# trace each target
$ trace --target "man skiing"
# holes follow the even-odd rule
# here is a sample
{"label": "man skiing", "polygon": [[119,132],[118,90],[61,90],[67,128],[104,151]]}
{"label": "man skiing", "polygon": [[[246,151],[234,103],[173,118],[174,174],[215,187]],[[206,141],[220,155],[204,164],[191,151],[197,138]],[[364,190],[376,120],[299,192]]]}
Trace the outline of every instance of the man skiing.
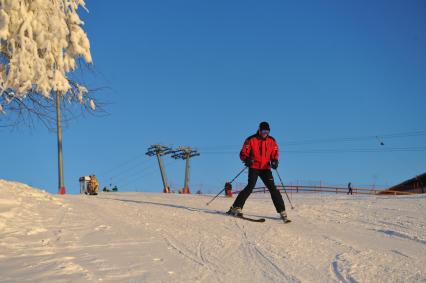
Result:
{"label": "man skiing", "polygon": [[257,133],[247,138],[244,143],[240,154],[240,158],[249,169],[247,186],[239,193],[234,203],[231,207],[227,214],[235,216],[242,216],[242,209],[247,199],[250,195],[256,184],[258,178],[259,176],[268,189],[277,212],[278,212],[284,222],[290,222],[287,217],[284,202],[281,193],[276,187],[271,169],[277,169],[279,164],[278,160],[279,154],[278,146],[274,138],[269,135],[270,131],[269,123],[263,121],[259,126]]}

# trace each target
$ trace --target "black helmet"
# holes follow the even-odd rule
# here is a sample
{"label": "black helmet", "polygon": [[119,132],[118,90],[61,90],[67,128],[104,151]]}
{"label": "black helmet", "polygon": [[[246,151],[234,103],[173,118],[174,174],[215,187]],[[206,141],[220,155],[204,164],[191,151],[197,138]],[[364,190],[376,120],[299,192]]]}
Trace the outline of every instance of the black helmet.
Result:
{"label": "black helmet", "polygon": [[266,130],[270,131],[270,127],[268,123],[269,122],[261,122],[259,125],[259,129],[262,130]]}

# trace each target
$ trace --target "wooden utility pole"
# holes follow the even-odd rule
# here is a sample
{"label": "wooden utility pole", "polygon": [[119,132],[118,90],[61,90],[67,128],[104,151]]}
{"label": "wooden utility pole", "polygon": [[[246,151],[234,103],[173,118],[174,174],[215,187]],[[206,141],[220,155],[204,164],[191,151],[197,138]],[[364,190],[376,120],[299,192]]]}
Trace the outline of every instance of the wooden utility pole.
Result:
{"label": "wooden utility pole", "polygon": [[62,134],[61,121],[60,102],[61,94],[58,92],[56,94],[56,101],[57,123],[57,134],[58,156],[58,194],[65,194],[66,192],[64,182],[63,165],[63,161],[62,140]]}

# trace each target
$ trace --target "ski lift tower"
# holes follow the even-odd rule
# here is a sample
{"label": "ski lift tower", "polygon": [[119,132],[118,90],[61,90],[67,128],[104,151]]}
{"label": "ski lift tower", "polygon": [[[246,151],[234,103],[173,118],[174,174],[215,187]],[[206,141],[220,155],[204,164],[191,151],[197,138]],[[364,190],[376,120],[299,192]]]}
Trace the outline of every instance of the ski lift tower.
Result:
{"label": "ski lift tower", "polygon": [[167,178],[165,172],[164,166],[161,157],[165,155],[173,153],[174,151],[169,147],[158,144],[154,144],[149,147],[147,153],[146,151],[146,155],[151,156],[149,157],[156,156],[157,158],[164,188],[163,191],[165,193],[170,193],[170,188],[167,183]]}
{"label": "ski lift tower", "polygon": [[190,194],[189,183],[190,162],[190,158],[201,155],[198,152],[190,147],[186,147],[180,146],[174,151],[172,156],[171,157],[175,159],[181,159],[186,160],[186,164],[185,177],[184,187],[182,193],[186,194]]}

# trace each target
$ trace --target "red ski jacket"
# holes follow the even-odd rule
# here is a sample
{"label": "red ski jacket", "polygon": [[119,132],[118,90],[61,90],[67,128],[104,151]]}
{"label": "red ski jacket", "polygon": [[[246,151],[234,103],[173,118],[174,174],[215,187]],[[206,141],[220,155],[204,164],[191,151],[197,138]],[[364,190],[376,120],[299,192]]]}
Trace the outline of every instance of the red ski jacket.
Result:
{"label": "red ski jacket", "polygon": [[270,169],[270,160],[278,160],[279,152],[278,145],[273,137],[267,136],[264,140],[260,135],[256,134],[247,138],[244,143],[242,149],[240,153],[240,159],[244,162],[247,157],[252,157],[254,161],[250,168],[263,170]]}

